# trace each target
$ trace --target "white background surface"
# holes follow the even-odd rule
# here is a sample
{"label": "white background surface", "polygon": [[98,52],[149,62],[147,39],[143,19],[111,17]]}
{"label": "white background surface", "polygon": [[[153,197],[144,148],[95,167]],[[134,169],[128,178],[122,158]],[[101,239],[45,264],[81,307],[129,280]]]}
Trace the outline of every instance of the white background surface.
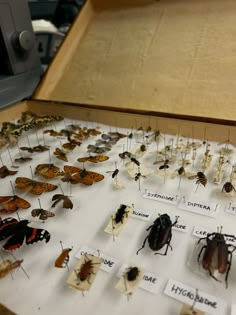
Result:
{"label": "white background surface", "polygon": [[[198,271],[197,261],[189,267],[196,239],[191,235],[195,225],[216,231],[217,227],[223,226],[223,233],[235,234],[235,216],[225,213],[224,208],[228,202],[235,200],[235,193],[228,197],[221,192],[222,185],[207,184],[205,188],[200,186],[196,192],[195,180],[182,179],[180,191],[178,188],[179,177],[172,179],[166,176],[165,185],[163,176],[151,175],[141,180],[141,191],[139,191],[138,183],[129,177],[118,155],[127,144],[127,139],[122,139],[106,154],[111,157],[107,162],[97,164],[87,163],[85,168],[106,175],[104,180],[91,186],[73,185],[71,194],[69,185],[61,182],[59,178],[49,181],[56,184],[60,183],[66,195],[71,195],[74,205],[72,210],[63,209],[58,205],[55,210],[55,218],[50,218],[43,224],[36,219],[31,217],[31,210],[38,207],[38,198],[17,190],[16,194],[28,200],[31,204],[31,209],[18,211],[21,218],[33,221],[30,226],[47,229],[51,234],[50,243],[40,242],[30,246],[24,245],[13,253],[19,259],[24,259],[23,265],[30,277],[29,281],[20,269],[13,274],[13,280],[10,275],[0,280],[0,302],[4,304],[20,315],[28,315],[37,314],[46,315],[55,314],[59,315],[70,314],[102,314],[149,314],[174,315],[180,312],[182,304],[164,295],[163,291],[169,278],[175,279],[209,294],[224,299],[229,307],[225,315],[230,314],[230,306],[236,299],[236,261],[234,256],[229,277],[229,287],[226,291],[224,282],[219,283],[210,278],[206,273]],[[54,262],[60,252],[60,239],[65,247],[73,247],[70,257],[69,267],[71,271],[77,260],[74,256],[80,247],[85,245],[100,250],[105,254],[118,260],[117,268],[112,274],[100,270],[90,291],[83,296],[80,292],[67,287],[66,282],[68,275],[67,269],[54,269]],[[146,242],[146,247],[136,255],[137,250],[141,247],[144,239],[147,235],[146,228],[150,226],[159,213],[167,213],[173,218],[178,215],[189,227],[188,232],[184,233],[173,231],[173,237],[171,243],[173,251],[169,250],[167,256],[154,255]],[[123,263],[131,264],[135,263],[145,270],[160,275],[163,279],[159,292],[155,295],[141,289],[137,289],[129,301],[114,288],[117,281],[116,273]],[[165,193],[191,195],[202,200],[213,200],[221,205],[219,213],[215,219],[179,209],[172,205],[142,198],[145,189]],[[104,229],[113,211],[117,209],[121,203],[134,206],[141,209],[146,209],[152,214],[151,220],[147,222],[131,217],[128,221],[120,235],[114,242],[111,235],[104,233]],[[49,163],[48,152],[32,154],[33,162],[21,165],[17,174],[1,180],[0,196],[11,195],[10,179],[14,182],[16,177],[23,176],[31,178],[30,164],[33,170],[40,163]],[[65,139],[58,139],[45,135],[46,144],[50,145],[52,163],[62,168],[64,164],[82,167],[81,163],[76,162],[76,158],[85,156],[88,143],[94,144],[95,138],[88,139],[79,147],[69,154],[69,163],[64,163],[53,156],[54,147],[60,146],[60,140],[63,144]],[[140,161],[144,162],[152,174],[157,167],[152,165],[155,160],[156,143],[148,147],[148,151]],[[119,190],[113,189],[111,175],[105,172],[115,170],[115,161],[120,172],[117,178],[124,183],[125,188]],[[57,190],[50,193],[45,193],[40,197],[42,208],[50,210],[52,196],[61,191]],[[205,172],[211,178],[214,164],[218,156],[215,152],[220,148],[216,145],[211,144],[211,149],[214,156],[210,169]],[[7,152],[2,152],[3,163],[10,168],[9,158]],[[37,144],[35,133],[30,133],[29,138],[32,146]],[[26,137],[21,137],[19,146],[28,145]],[[131,150],[135,150],[139,145],[134,138],[131,144]],[[63,121],[56,126],[56,131],[66,127]],[[13,159],[17,156],[17,149],[11,149]],[[107,131],[116,129],[100,126],[101,130]],[[10,254],[2,252],[3,258],[11,258]],[[197,158],[202,156],[204,149],[199,149]],[[170,168],[172,173],[177,168],[176,164]],[[194,173],[199,168],[196,160]],[[45,180],[41,177],[35,176],[40,182]],[[38,131],[39,138],[42,139],[42,131]],[[233,164],[235,154],[230,158]],[[96,128],[96,123],[88,125]],[[226,172],[229,174],[231,167],[230,165]],[[66,119],[65,124],[72,123]],[[159,148],[164,147],[161,141]],[[131,131],[118,130],[126,133]],[[10,215],[0,215],[4,218]],[[228,180],[227,175],[224,182]]]}

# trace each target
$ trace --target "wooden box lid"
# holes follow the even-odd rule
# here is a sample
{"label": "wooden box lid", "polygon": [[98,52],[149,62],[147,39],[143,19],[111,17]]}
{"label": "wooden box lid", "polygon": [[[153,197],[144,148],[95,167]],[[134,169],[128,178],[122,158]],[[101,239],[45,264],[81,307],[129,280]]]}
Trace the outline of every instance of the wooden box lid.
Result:
{"label": "wooden box lid", "polygon": [[124,111],[144,111],[172,116],[189,117],[198,120],[206,121],[209,119],[233,125],[236,118],[236,19],[236,2],[231,0],[222,1],[218,0],[162,0],[158,1],[150,0],[88,0],[74,24],[37,90],[33,99],[47,100],[90,105],[110,109],[118,108]]}

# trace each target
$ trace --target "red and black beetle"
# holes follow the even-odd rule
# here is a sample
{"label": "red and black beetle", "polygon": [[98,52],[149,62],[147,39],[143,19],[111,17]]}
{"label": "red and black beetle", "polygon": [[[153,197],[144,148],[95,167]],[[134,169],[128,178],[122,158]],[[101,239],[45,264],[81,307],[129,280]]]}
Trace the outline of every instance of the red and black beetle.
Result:
{"label": "red and black beetle", "polygon": [[[199,239],[198,244],[203,240],[206,240],[206,245],[202,246],[202,247],[198,255],[198,261],[200,264],[200,259],[203,251],[204,251],[203,256],[201,263],[202,267],[209,272],[210,276],[217,281],[220,281],[213,275],[213,271],[216,270],[221,274],[225,274],[225,278],[226,288],[228,287],[228,277],[231,266],[232,260],[232,254],[236,248],[235,246],[226,243],[225,237],[229,237],[235,239],[236,237],[232,235],[224,234],[218,231],[218,232],[208,234],[207,237],[201,238]],[[228,250],[230,246],[233,250]]]}
{"label": "red and black beetle", "polygon": [[147,228],[147,231],[151,230],[150,231],[143,243],[142,247],[138,250],[136,254],[145,247],[146,242],[148,239],[148,243],[151,250],[156,251],[160,250],[162,248],[167,244],[166,249],[164,254],[158,253],[154,254],[167,255],[168,249],[170,247],[172,251],[172,248],[170,244],[172,236],[172,228],[177,222],[179,217],[175,217],[177,218],[173,224],[168,214],[162,214],[156,219],[152,225]]}

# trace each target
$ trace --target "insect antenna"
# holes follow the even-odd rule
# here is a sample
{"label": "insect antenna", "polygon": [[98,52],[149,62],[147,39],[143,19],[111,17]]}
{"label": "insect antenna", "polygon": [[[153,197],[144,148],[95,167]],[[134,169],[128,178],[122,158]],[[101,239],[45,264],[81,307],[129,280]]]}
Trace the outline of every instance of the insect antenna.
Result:
{"label": "insect antenna", "polygon": [[[30,278],[28,274],[24,268],[23,268],[21,264],[19,266],[28,279],[30,279]],[[17,260],[14,254],[12,253],[11,252],[12,257],[15,259],[16,262]]]}

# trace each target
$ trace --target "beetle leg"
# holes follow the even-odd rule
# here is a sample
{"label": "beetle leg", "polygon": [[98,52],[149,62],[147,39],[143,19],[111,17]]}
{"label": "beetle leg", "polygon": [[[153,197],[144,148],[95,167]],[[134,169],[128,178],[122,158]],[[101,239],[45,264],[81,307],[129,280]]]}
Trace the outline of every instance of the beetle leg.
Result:
{"label": "beetle leg", "polygon": [[142,246],[136,253],[137,256],[139,252],[139,251],[143,249],[144,248],[149,235],[145,238],[145,239]]}
{"label": "beetle leg", "polygon": [[212,273],[211,269],[210,268],[208,269],[209,273],[210,277],[211,277],[215,280],[219,282],[222,282],[220,280],[215,277]]}
{"label": "beetle leg", "polygon": [[225,278],[226,288],[228,288],[228,278],[229,272],[231,268],[232,258],[232,254],[236,249],[236,247],[234,246],[232,247],[234,247],[232,251],[228,251],[229,256],[228,267],[227,269]]}
{"label": "beetle leg", "polygon": [[156,252],[158,253],[154,253],[155,255],[159,254],[160,255],[166,256],[168,251],[169,246],[171,249],[172,250],[173,250],[172,246],[170,244],[171,238],[172,240],[172,236],[171,234],[166,244],[166,249],[164,254],[160,253]]}
{"label": "beetle leg", "polygon": [[[203,246],[202,247],[198,255],[198,263],[199,263],[202,252],[207,246],[205,245]],[[200,241],[202,239],[198,240]],[[198,242],[198,243],[199,243],[199,242]]]}

